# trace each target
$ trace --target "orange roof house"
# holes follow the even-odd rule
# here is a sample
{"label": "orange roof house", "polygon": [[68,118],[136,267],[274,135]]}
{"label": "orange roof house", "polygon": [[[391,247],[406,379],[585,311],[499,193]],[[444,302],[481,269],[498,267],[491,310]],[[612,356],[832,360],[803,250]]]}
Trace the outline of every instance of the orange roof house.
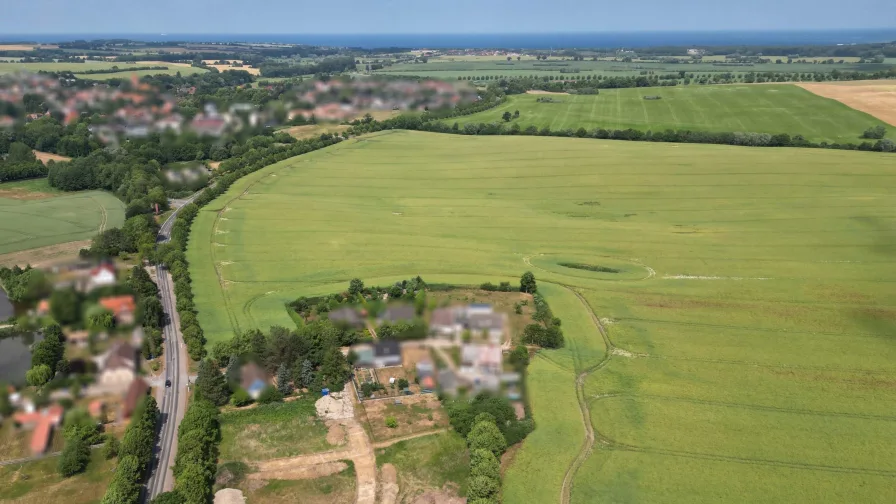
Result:
{"label": "orange roof house", "polygon": [[136,309],[135,301],[133,295],[124,295],[122,296],[117,296],[101,298],[98,303],[104,308],[108,310],[112,313],[118,324],[123,325],[134,324],[134,313]]}
{"label": "orange roof house", "polygon": [[53,428],[60,424],[64,411],[61,405],[55,404],[39,412],[27,413],[19,412],[14,415],[14,421],[24,428],[33,428],[32,438],[29,445],[33,455],[39,455],[44,453],[48,447]]}

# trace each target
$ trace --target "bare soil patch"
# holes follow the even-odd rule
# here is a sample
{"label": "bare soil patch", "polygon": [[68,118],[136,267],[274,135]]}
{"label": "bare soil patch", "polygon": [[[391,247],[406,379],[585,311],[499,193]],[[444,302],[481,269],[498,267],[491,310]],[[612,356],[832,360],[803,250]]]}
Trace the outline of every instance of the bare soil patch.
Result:
{"label": "bare soil patch", "polygon": [[332,445],[337,446],[345,444],[346,440],[346,432],[342,425],[334,421],[328,421],[327,423],[328,431],[326,439],[329,444]]}
{"label": "bare soil patch", "polygon": [[246,500],[241,490],[227,488],[229,489],[222,489],[215,493],[214,500],[214,504],[244,504]]}
{"label": "bare soil patch", "polygon": [[45,164],[49,161],[61,162],[65,161],[69,161],[72,159],[69,157],[63,156],[56,154],[34,150],[33,151],[35,157],[40,161]]}
{"label": "bare soil patch", "polygon": [[829,83],[801,83],[797,85],[817,95],[836,100],[858,110],[865,112],[896,127],[896,81],[884,80],[876,80],[874,81],[861,81]]}
{"label": "bare soil patch", "polygon": [[429,490],[418,496],[412,501],[412,504],[463,504],[467,502],[466,498],[457,496],[455,491],[451,488],[446,488],[441,490]]}
{"label": "bare soil patch", "polygon": [[[430,431],[448,426],[448,418],[436,396],[431,394],[399,397],[401,404],[395,404],[393,399],[385,399],[364,401],[363,405],[374,443],[395,438],[423,432]],[[389,428],[384,424],[387,417],[394,417],[398,425],[394,428]]]}
{"label": "bare soil patch", "polygon": [[350,127],[346,125],[326,124],[317,124],[313,125],[294,126],[283,130],[281,130],[298,139],[316,138],[325,133],[336,134],[340,134]]}
{"label": "bare soil patch", "polygon": [[346,469],[348,466],[344,461],[331,461],[313,465],[298,466],[293,468],[286,468],[281,470],[267,471],[260,473],[251,473],[247,475],[247,479],[274,480],[292,480],[313,479],[339,473]]}
{"label": "bare soil patch", "polygon": [[4,198],[20,200],[36,200],[50,198],[55,196],[54,194],[32,191],[23,187],[16,187],[11,189],[0,189],[0,198]]}
{"label": "bare soil patch", "polygon": [[[17,265],[23,267],[29,264],[35,267],[44,267],[77,260],[80,249],[90,247],[91,240],[82,240],[15,252],[0,255],[0,267],[10,267]],[[1,193],[0,197],[4,197]]]}
{"label": "bare soil patch", "polygon": [[380,470],[380,479],[381,483],[380,490],[380,497],[379,502],[382,504],[395,504],[397,500],[399,492],[399,487],[397,481],[397,469],[391,464],[385,463]]}

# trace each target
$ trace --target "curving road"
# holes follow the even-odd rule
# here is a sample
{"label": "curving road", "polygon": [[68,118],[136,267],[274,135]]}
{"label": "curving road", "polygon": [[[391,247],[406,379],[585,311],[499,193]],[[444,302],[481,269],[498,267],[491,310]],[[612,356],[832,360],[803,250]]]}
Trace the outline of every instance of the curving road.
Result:
{"label": "curving road", "polygon": [[[171,380],[171,388],[162,387],[159,403],[161,428],[159,438],[150,467],[150,475],[147,481],[145,494],[147,502],[162,492],[173,489],[174,480],[172,471],[177,447],[177,430],[186,410],[187,388],[189,384],[186,352],[180,332],[172,279],[164,264],[159,264],[156,268],[158,285],[163,309],[168,322],[163,329],[163,336],[165,343],[165,379]],[[163,243],[170,241],[170,233],[177,214],[183,205],[191,202],[199,193],[197,192],[185,201],[168,217],[159,230],[157,241]]]}

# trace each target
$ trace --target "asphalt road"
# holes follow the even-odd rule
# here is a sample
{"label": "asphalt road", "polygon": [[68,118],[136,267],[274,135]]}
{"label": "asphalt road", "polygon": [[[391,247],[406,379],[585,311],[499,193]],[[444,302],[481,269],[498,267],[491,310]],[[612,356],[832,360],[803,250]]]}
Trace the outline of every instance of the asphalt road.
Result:
{"label": "asphalt road", "polygon": [[[174,484],[172,470],[176,453],[177,431],[185,412],[188,383],[187,358],[183,343],[175,308],[176,304],[173,289],[173,283],[165,265],[159,264],[157,268],[157,279],[163,308],[168,322],[163,329],[163,336],[165,343],[165,374],[164,378],[171,381],[171,388],[163,387],[161,391],[162,397],[159,404],[160,410],[160,434],[152,461],[144,495],[147,502],[162,492],[172,489]],[[169,242],[171,231],[180,206],[163,222],[158,235],[158,242]],[[199,193],[196,193],[182,203],[190,203]]]}

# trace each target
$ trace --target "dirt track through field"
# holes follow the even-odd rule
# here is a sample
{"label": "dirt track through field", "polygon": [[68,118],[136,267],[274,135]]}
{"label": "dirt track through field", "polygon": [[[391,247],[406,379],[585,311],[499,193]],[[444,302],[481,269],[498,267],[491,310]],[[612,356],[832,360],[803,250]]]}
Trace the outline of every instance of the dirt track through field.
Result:
{"label": "dirt track through field", "polygon": [[799,83],[798,86],[820,96],[836,100],[853,108],[869,114],[896,127],[896,81],[886,80],[871,81],[840,82],[834,83]]}
{"label": "dirt track through field", "polygon": [[373,447],[365,430],[355,418],[350,418],[339,421],[347,430],[348,448],[293,457],[275,459],[256,463],[256,472],[251,475],[251,479],[303,479],[317,477],[338,472],[338,464],[343,460],[353,460],[357,479],[357,487],[356,504],[375,504],[377,487],[376,478],[376,465]]}

